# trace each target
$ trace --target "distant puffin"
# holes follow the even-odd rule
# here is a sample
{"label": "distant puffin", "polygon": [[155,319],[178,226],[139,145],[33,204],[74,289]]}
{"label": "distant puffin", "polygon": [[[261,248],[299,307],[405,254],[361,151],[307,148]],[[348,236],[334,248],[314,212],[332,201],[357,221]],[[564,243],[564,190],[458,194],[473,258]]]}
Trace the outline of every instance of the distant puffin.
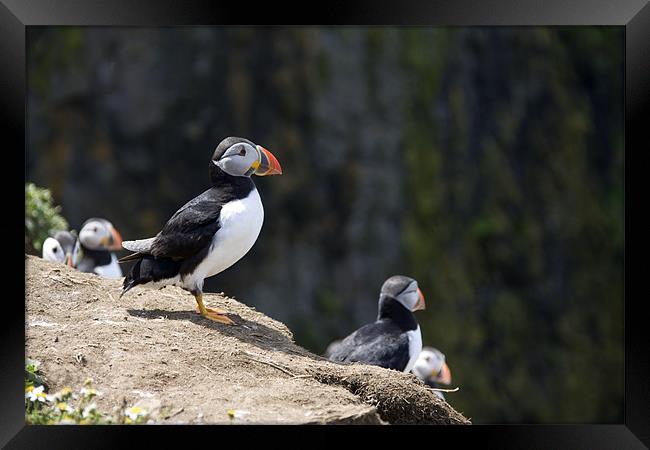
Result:
{"label": "distant puffin", "polygon": [[123,275],[116,256],[114,252],[121,249],[122,239],[119,232],[115,228],[108,220],[100,218],[90,218],[83,224],[73,251],[72,259],[74,267],[81,272],[94,273],[106,278],[121,278]]}
{"label": "distant puffin", "polygon": [[328,346],[324,352],[323,355],[325,358],[329,358],[333,353],[338,346],[342,341],[343,340],[333,340]]}
{"label": "distant puffin", "polygon": [[418,286],[417,281],[408,277],[399,275],[391,277],[383,283],[380,294],[377,320],[373,323],[365,325],[345,338],[331,350],[330,360],[344,362],[362,362],[387,368],[406,372],[410,371],[422,349],[422,341],[420,329],[413,312],[419,310],[425,309],[425,302],[424,297]]}
{"label": "distant puffin", "polygon": [[48,237],[43,244],[42,253],[42,257],[48,261],[64,263],[67,265],[72,266],[72,256],[75,243],[77,239],[75,235],[68,231],[57,231],[52,237]]}
{"label": "distant puffin", "polygon": [[42,258],[48,261],[62,263],[66,262],[66,256],[62,247],[58,240],[57,240],[52,237],[48,237],[43,243],[42,248]]}
{"label": "distant puffin", "polygon": [[[424,347],[417,359],[413,367],[412,372],[426,384],[433,388],[440,388],[444,385],[451,385],[451,373],[446,361],[445,355],[437,349],[430,347]],[[442,399],[445,399],[443,393],[438,391],[433,392]]]}
{"label": "distant puffin", "polygon": [[167,222],[154,238],[123,242],[122,247],[135,253],[121,259],[120,262],[132,260],[137,261],[124,281],[122,295],[137,285],[146,285],[158,288],[168,285],[176,285],[190,292],[195,297],[200,315],[209,319],[226,324],[235,324],[223,311],[206,308],[202,300],[203,279],[216,275],[234,264],[248,252],[255,242],[262,228],[264,213],[260,196],[251,178],[252,174],[261,176],[282,174],[281,166],[273,154],[263,147],[243,138],[227,136],[216,148],[209,163],[210,188],[181,207]]}

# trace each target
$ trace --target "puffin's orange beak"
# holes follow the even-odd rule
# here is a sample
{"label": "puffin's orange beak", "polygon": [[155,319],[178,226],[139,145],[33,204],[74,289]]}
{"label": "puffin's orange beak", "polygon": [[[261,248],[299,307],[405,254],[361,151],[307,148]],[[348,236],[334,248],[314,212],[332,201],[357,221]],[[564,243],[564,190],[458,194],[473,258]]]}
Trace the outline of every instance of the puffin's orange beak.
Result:
{"label": "puffin's orange beak", "polygon": [[420,310],[424,310],[426,306],[425,305],[425,301],[424,296],[421,290],[418,287],[417,293],[418,291],[418,300],[413,310],[414,311]]}
{"label": "puffin's orange beak", "polygon": [[450,370],[448,366],[445,361],[440,371],[435,378],[435,381],[447,385],[451,384],[451,379],[452,381]]}
{"label": "puffin's orange beak", "polygon": [[116,251],[122,250],[122,239],[120,233],[113,227],[111,227],[111,238],[108,247],[109,250]]}
{"label": "puffin's orange beak", "polygon": [[69,253],[66,254],[66,259],[65,264],[70,267],[73,267],[72,259],[72,255]]}
{"label": "puffin's orange beak", "polygon": [[261,160],[259,164],[255,169],[254,174],[259,176],[276,175],[282,175],[282,170],[280,164],[273,154],[268,150],[263,147],[258,145],[257,148],[261,156]]}

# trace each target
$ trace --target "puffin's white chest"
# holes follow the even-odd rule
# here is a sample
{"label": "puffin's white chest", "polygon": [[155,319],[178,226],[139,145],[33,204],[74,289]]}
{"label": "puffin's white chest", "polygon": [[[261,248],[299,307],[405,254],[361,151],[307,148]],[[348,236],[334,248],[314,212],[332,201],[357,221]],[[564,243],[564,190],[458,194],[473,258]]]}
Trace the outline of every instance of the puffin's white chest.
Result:
{"label": "puffin's white chest", "polygon": [[219,273],[231,266],[245,255],[254,244],[258,237],[262,227],[264,215],[262,203],[257,189],[253,189],[246,198],[229,202],[222,207],[220,215],[220,227],[214,236],[207,256],[197,267],[183,284],[190,285],[195,283],[202,288],[203,279]]}
{"label": "puffin's white chest", "polygon": [[104,266],[97,266],[93,269],[95,273],[103,277],[108,278],[121,278],[123,275],[116,256],[114,253],[111,253],[111,262]]}
{"label": "puffin's white chest", "polygon": [[422,339],[419,324],[416,329],[406,333],[408,337],[409,349],[409,360],[406,367],[404,368],[403,372],[407,373],[410,372],[416,361],[419,355],[422,350]]}

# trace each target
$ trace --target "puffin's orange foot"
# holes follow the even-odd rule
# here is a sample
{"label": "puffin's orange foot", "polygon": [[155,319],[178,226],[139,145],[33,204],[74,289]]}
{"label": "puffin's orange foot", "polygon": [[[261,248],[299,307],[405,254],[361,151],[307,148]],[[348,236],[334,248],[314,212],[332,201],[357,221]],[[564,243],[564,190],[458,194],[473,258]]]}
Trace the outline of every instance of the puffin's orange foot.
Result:
{"label": "puffin's orange foot", "polygon": [[205,314],[200,314],[204,317],[210,320],[229,325],[235,325],[235,322],[230,319],[227,315],[218,313],[213,310],[206,308],[206,310]]}
{"label": "puffin's orange foot", "polygon": [[233,321],[225,315],[226,311],[217,310],[205,307],[202,300],[202,293],[199,291],[192,293],[195,297],[197,304],[199,314],[204,317],[210,320],[229,325],[236,325]]}
{"label": "puffin's orange foot", "polygon": [[[226,311],[217,308],[215,309],[205,307],[205,310],[210,313],[214,313],[219,315],[223,315],[226,314]],[[200,313],[201,312],[199,307],[197,305],[196,312]]]}

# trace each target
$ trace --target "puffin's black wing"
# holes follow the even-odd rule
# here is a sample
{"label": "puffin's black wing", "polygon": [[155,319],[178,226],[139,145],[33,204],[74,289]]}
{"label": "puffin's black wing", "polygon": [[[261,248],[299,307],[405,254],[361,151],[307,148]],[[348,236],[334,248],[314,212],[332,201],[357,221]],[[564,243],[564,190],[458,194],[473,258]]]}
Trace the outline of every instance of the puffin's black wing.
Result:
{"label": "puffin's black wing", "polygon": [[405,368],[409,360],[409,345],[408,336],[392,323],[384,321],[378,321],[362,327],[347,337],[335,348],[330,357],[331,361],[352,362],[361,362],[401,371]]}
{"label": "puffin's black wing", "polygon": [[216,189],[212,188],[193,199],[178,210],[167,222],[152,242],[150,249],[148,253],[156,257],[164,257],[174,259],[185,259],[195,255],[208,246],[214,235],[220,228],[219,218],[224,201]]}

